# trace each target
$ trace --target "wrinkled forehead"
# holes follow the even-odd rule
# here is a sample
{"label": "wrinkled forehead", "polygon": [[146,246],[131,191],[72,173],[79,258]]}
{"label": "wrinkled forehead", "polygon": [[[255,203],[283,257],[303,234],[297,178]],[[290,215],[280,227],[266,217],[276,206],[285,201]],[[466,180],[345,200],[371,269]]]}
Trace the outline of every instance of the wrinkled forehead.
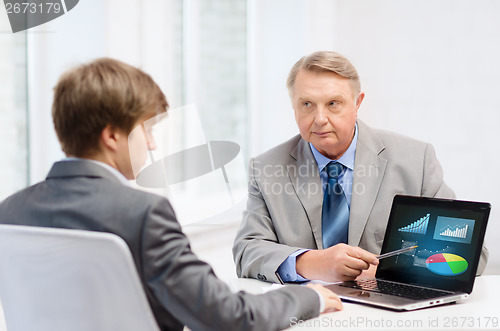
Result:
{"label": "wrinkled forehead", "polygon": [[303,69],[297,74],[291,96],[292,101],[305,98],[315,98],[324,97],[333,98],[356,99],[357,95],[355,91],[351,80],[333,72],[324,70],[320,71],[314,71]]}

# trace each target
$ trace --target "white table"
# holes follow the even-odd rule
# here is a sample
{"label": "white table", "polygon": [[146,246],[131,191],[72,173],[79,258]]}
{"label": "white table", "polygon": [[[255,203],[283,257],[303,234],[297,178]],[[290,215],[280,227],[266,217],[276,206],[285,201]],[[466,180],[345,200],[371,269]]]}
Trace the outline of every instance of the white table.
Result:
{"label": "white table", "polygon": [[[454,304],[429,308],[408,312],[399,312],[371,307],[364,305],[344,302],[344,310],[321,315],[314,319],[302,322],[291,319],[291,329],[326,330],[423,330],[500,330],[500,275],[487,275],[476,278],[473,293],[467,298]],[[231,287],[235,290],[245,290],[252,293],[260,293],[271,284],[249,279],[238,279],[231,282]]]}
{"label": "white table", "polygon": [[[500,275],[486,275],[476,279],[473,293],[466,299],[451,305],[440,306],[409,312],[398,312],[375,308],[359,304],[345,303],[342,311],[321,315],[317,318],[302,322],[291,319],[291,330],[301,329],[314,330],[414,330],[422,331],[427,330],[500,330]],[[233,279],[229,284],[234,291],[243,290],[254,294],[262,293],[272,286],[271,284],[252,279]],[[6,331],[3,315],[0,310],[0,331]]]}

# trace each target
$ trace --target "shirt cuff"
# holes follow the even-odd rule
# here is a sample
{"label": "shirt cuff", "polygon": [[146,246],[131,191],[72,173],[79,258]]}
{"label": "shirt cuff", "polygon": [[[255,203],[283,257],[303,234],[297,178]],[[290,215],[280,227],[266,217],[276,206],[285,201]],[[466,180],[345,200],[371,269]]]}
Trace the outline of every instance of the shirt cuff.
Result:
{"label": "shirt cuff", "polygon": [[318,291],[313,288],[314,291],[318,294],[320,302],[320,307],[319,312],[320,314],[324,312],[325,310],[325,300],[322,294]]}
{"label": "shirt cuff", "polygon": [[309,280],[303,277],[297,273],[296,268],[296,257],[311,249],[299,249],[287,257],[287,259],[278,267],[277,272],[283,281],[284,282],[304,282]]}

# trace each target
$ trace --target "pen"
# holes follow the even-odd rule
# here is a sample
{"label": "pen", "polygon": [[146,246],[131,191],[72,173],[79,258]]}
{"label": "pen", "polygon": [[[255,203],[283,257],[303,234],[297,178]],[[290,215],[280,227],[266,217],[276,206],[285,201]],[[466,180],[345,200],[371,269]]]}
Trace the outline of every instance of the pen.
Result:
{"label": "pen", "polygon": [[392,251],[381,255],[377,256],[377,259],[381,259],[389,257],[403,253],[414,249],[418,247],[419,246],[410,246],[412,247],[408,247]]}
{"label": "pen", "polygon": [[275,272],[275,274],[279,281],[281,285],[284,285],[284,283],[280,276],[278,272]]}

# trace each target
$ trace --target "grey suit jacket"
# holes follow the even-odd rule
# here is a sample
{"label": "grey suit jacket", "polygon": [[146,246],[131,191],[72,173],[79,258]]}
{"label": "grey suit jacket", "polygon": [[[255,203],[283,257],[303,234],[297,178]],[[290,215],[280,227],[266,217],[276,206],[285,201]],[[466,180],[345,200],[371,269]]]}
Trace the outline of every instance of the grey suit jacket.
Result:
{"label": "grey suit jacket", "polygon": [[[300,248],[322,249],[321,217],[323,194],[318,167],[308,143],[298,135],[286,142],[251,160],[249,168],[249,179],[247,207],[233,246],[233,255],[237,268],[238,276],[278,281],[274,273],[282,262],[291,254]],[[393,199],[396,194],[449,198],[455,198],[454,192],[444,183],[442,169],[431,145],[393,133],[380,130],[374,130],[358,119],[358,139],[355,157],[349,223],[348,244],[360,247],[376,254],[380,252]],[[484,248],[478,272],[482,272],[486,264],[488,251]]]}
{"label": "grey suit jacket", "polygon": [[319,297],[313,290],[305,287],[290,287],[260,295],[252,295],[244,293],[232,293],[225,283],[217,279],[210,266],[200,260],[192,253],[189,243],[180,226],[168,201],[162,197],[137,190],[121,184],[115,176],[101,166],[82,160],[55,163],[45,181],[30,187],[4,200],[0,205],[0,223],[79,229],[114,233],[123,238],[130,248],[141,280],[157,321],[162,330],[181,330],[184,324],[193,330],[275,330],[290,326],[290,318],[306,319],[319,315]]}

